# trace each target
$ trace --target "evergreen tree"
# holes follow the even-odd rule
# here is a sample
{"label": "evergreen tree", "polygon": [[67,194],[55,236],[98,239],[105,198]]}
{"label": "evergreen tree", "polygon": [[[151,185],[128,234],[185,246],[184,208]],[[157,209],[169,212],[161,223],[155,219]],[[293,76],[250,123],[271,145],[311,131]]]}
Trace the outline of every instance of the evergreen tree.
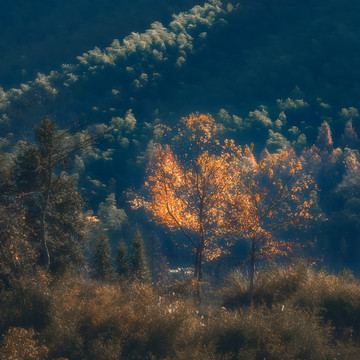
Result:
{"label": "evergreen tree", "polygon": [[21,199],[31,240],[37,247],[41,255],[41,261],[46,270],[58,271],[70,265],[83,264],[83,256],[81,244],[83,239],[84,220],[82,215],[83,201],[81,196],[76,187],[75,181],[62,171],[70,164],[73,153],[89,145],[85,143],[76,143],[71,135],[63,131],[58,133],[52,120],[45,118],[35,129],[35,143],[26,143],[17,158],[14,174],[15,193]]}
{"label": "evergreen tree", "polygon": [[139,231],[137,231],[133,240],[132,246],[131,263],[131,269],[133,276],[140,280],[144,281],[149,280],[150,275],[149,274],[148,264],[147,262],[145,246],[143,239]]}
{"label": "evergreen tree", "polygon": [[319,129],[318,136],[316,142],[316,146],[322,151],[330,153],[333,149],[333,141],[329,124],[325,121],[324,121],[320,127]]}
{"label": "evergreen tree", "polygon": [[98,235],[96,239],[94,251],[93,268],[95,277],[101,279],[109,279],[113,272],[113,264],[111,254],[111,249],[108,238],[103,232]]}
{"label": "evergreen tree", "polygon": [[128,255],[128,251],[125,242],[121,240],[117,248],[116,257],[115,261],[116,271],[119,276],[125,276],[129,275],[130,269],[130,265]]}
{"label": "evergreen tree", "polygon": [[356,148],[359,143],[358,135],[357,134],[354,129],[352,125],[352,121],[350,120],[348,121],[347,121],[345,126],[344,133],[341,138],[341,141],[344,146],[347,146],[353,149]]}

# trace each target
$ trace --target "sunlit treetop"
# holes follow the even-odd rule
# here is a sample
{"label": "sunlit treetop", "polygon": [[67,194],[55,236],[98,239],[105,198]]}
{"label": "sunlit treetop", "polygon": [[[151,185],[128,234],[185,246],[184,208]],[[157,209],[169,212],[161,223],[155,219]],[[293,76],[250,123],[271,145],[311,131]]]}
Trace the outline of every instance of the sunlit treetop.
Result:
{"label": "sunlit treetop", "polygon": [[220,128],[219,124],[216,124],[214,119],[211,115],[207,114],[192,113],[187,117],[182,117],[180,124],[182,125],[179,129],[180,132],[185,132],[189,135],[189,139],[193,141],[196,140],[205,143],[214,138],[214,137]]}

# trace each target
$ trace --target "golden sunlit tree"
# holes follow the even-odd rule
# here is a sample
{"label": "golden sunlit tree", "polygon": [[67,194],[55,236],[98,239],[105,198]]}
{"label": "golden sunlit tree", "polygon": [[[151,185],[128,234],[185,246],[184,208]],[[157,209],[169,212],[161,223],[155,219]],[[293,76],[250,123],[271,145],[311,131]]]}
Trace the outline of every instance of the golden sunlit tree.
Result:
{"label": "golden sunlit tree", "polygon": [[219,129],[213,118],[209,115],[195,113],[183,118],[174,138],[173,146],[167,145],[157,145],[148,167],[145,185],[149,195],[141,204],[150,212],[157,223],[164,225],[172,230],[183,232],[184,238],[195,252],[194,273],[195,278],[199,283],[202,278],[202,265],[204,260],[211,260],[221,255],[225,248],[217,240],[217,229],[226,214],[225,205],[233,183],[238,176],[236,159],[241,152],[240,148],[235,146],[233,141],[226,141],[222,144],[216,140],[216,135]]}
{"label": "golden sunlit tree", "polygon": [[[310,174],[305,171],[303,167],[304,159],[296,156],[294,150],[271,154],[265,150],[260,161],[256,161],[251,148],[246,146],[240,159],[242,172],[232,188],[233,193],[228,199],[227,216],[219,230],[239,239],[243,239],[249,242],[250,248],[248,259],[250,266],[249,293],[249,300],[252,299],[254,285],[255,263],[260,260],[273,260],[277,257],[286,257],[292,254],[299,245],[298,241],[284,240],[289,236],[280,236],[292,228],[297,230],[308,226],[309,221],[315,219],[314,210],[317,197],[316,186]],[[246,205],[244,210],[244,200]]]}

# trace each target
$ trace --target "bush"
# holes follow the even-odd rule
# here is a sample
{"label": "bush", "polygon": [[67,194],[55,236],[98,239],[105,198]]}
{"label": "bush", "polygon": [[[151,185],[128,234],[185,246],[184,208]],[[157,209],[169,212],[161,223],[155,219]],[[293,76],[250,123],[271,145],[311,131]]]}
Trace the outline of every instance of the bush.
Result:
{"label": "bush", "polygon": [[[269,306],[272,304],[282,302],[291,297],[307,280],[309,270],[306,265],[301,263],[294,267],[276,266],[266,268],[256,272],[254,285],[253,300],[253,304],[265,304]],[[248,303],[248,298],[249,280],[248,276],[239,270],[236,270],[229,275],[224,286],[220,289],[219,294],[225,307],[232,308]]]}
{"label": "bush", "polygon": [[246,309],[239,311],[216,310],[209,318],[207,341],[216,344],[217,352],[223,354],[232,354],[231,359],[328,359],[332,352],[329,345],[329,329],[320,325],[319,320],[316,316],[292,307],[290,304],[276,305],[270,308],[263,306],[256,307],[252,306]]}
{"label": "bush", "polygon": [[49,309],[51,293],[50,292],[50,277],[42,272],[32,275],[25,275],[18,279],[12,279],[9,288],[0,292],[0,333],[2,333],[10,327],[15,327],[34,328],[37,332],[45,327],[49,321]]}
{"label": "bush", "polygon": [[[360,338],[360,282],[347,272],[336,275],[330,274],[323,270],[317,271],[302,263],[294,267],[287,268],[280,266],[266,269],[256,274],[253,302],[254,306],[264,304],[269,307],[278,304],[290,303],[295,307],[305,311],[314,313],[320,316],[324,324],[330,323],[335,328],[334,337],[348,340]],[[247,303],[248,280],[246,275],[239,271],[235,271],[228,278],[226,283],[219,292],[225,307],[230,308],[235,308]]]}
{"label": "bush", "polygon": [[188,302],[170,302],[165,298],[159,297],[149,285],[138,283],[131,283],[126,289],[114,284],[101,284],[95,281],[89,282],[79,279],[68,278],[59,282],[53,291],[53,299],[51,305],[51,315],[52,321],[46,332],[51,355],[57,357],[62,356],[71,359],[115,359],[119,358],[130,359],[165,358],[173,355],[180,346],[184,346],[187,334],[192,327],[191,323],[196,315],[194,307]]}
{"label": "bush", "polygon": [[38,334],[32,329],[26,329],[17,327],[9,328],[4,337],[2,343],[0,347],[0,360],[7,360],[11,359],[22,360],[47,360],[48,351],[47,347],[40,342],[37,337]]}

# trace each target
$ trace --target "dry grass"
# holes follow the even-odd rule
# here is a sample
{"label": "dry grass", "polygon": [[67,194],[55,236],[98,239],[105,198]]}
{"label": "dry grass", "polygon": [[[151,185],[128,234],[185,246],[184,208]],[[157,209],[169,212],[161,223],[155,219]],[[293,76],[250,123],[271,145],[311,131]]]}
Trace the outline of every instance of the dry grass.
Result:
{"label": "dry grass", "polygon": [[[14,282],[13,287],[0,295],[8,313],[2,320],[3,332],[0,349],[0,359],[15,357],[17,360],[28,359],[27,348],[31,350],[34,358],[47,360],[56,359],[113,360],[117,359],[182,360],[197,360],[270,359],[274,360],[307,359],[358,359],[360,331],[360,283],[349,274],[332,275],[324,271],[316,271],[302,264],[294,268],[273,267],[257,274],[253,304],[249,306],[242,305],[247,297],[247,278],[240,272],[233,273],[219,293],[227,307],[212,305],[200,309],[192,299],[193,285],[189,281],[177,282],[172,286],[157,290],[149,284],[134,282],[104,283],[82,279],[70,274],[50,282],[41,276],[33,280],[26,278]],[[25,347],[14,346],[20,336]],[[41,311],[36,306],[46,305]]]}

